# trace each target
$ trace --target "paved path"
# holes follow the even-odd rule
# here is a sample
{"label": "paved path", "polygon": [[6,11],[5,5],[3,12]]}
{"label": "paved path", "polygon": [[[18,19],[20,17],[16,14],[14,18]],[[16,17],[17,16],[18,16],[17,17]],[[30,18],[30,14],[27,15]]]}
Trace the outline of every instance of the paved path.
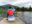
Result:
{"label": "paved path", "polygon": [[21,20],[18,18],[20,17],[16,17],[16,24],[26,24]]}
{"label": "paved path", "polygon": [[0,24],[24,24],[24,22],[17,17],[16,16],[16,20],[13,22],[12,23],[7,21],[5,17],[1,22],[0,20]]}

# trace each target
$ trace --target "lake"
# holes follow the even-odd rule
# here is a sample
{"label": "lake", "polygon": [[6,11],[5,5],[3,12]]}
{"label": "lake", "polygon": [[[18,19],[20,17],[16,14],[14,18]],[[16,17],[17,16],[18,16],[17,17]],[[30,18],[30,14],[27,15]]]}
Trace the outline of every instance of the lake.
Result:
{"label": "lake", "polygon": [[24,11],[26,12],[17,12],[17,16],[21,19],[26,23],[28,23],[32,24],[32,12]]}
{"label": "lake", "polygon": [[25,22],[32,24],[32,12],[28,12],[26,11],[22,14],[24,14],[23,17]]}

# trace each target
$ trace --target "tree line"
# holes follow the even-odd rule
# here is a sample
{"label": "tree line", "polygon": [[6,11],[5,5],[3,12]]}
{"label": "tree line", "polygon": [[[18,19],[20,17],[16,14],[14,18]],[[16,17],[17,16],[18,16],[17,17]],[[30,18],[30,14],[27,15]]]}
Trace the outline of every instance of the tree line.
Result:
{"label": "tree line", "polygon": [[17,6],[16,11],[32,11],[32,8],[31,7],[27,8],[23,7],[20,8],[18,7]]}
{"label": "tree line", "polygon": [[[28,7],[21,7],[21,8],[17,6],[12,6],[4,5],[6,6],[2,6],[5,7],[7,9],[9,9],[9,7],[13,7],[16,8],[16,11],[32,11],[31,5],[28,9]],[[2,7],[1,5],[0,7]]]}

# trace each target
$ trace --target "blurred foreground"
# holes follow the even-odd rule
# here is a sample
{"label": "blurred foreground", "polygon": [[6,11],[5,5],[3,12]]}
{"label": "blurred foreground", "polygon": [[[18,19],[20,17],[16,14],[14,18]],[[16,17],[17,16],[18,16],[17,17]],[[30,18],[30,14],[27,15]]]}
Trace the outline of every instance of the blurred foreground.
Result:
{"label": "blurred foreground", "polygon": [[5,19],[7,18],[2,18],[4,19],[0,21],[0,24],[24,24],[24,22],[23,21],[18,18],[20,17],[16,17],[16,20],[13,22],[9,22]]}
{"label": "blurred foreground", "polygon": [[15,21],[13,22],[8,22],[6,19],[8,18],[4,17],[6,18],[2,18],[4,19],[0,21],[0,24],[26,24],[19,18],[19,14],[21,16],[20,12],[21,13],[20,11],[18,14],[17,12],[17,16]]}

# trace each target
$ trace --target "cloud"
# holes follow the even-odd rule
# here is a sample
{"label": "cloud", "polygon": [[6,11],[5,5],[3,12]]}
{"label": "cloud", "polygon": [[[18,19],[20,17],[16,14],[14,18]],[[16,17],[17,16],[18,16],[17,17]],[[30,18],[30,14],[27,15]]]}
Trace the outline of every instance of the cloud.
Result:
{"label": "cloud", "polygon": [[32,8],[32,0],[0,0],[0,7],[1,5],[10,4],[21,7],[23,6],[28,7],[31,5]]}
{"label": "cloud", "polygon": [[31,5],[32,8],[32,0],[25,0],[27,1],[24,0],[23,1],[15,4],[15,6],[24,7],[22,6],[27,7],[29,7]]}

